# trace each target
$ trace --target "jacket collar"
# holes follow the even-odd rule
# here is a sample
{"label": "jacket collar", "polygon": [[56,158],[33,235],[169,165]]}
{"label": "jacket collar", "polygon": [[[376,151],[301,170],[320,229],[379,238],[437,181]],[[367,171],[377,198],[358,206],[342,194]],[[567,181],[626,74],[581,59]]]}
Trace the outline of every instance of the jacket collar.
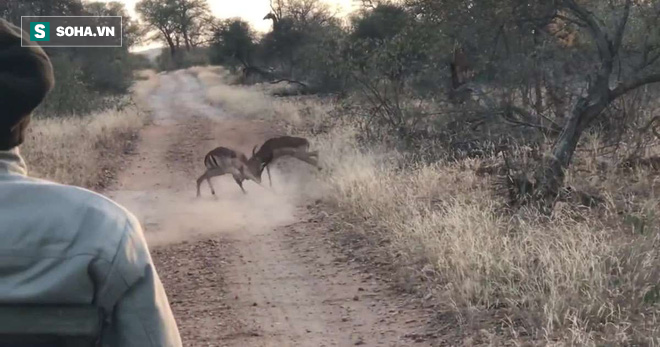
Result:
{"label": "jacket collar", "polygon": [[25,163],[19,152],[19,150],[17,147],[10,150],[0,151],[0,175],[8,174],[27,175],[27,168]]}

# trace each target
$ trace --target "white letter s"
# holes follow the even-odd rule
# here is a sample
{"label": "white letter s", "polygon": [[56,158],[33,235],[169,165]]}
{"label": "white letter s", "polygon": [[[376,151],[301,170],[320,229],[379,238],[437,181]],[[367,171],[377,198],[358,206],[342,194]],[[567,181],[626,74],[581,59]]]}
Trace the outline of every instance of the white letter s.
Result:
{"label": "white letter s", "polygon": [[34,28],[36,33],[35,36],[36,38],[41,39],[45,38],[45,25],[41,24],[37,24]]}

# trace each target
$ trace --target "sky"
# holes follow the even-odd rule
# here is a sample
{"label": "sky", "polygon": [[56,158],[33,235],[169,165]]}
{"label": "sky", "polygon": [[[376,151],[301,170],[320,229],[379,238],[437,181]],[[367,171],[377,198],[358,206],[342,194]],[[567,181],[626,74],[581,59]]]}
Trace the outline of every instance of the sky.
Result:
{"label": "sky", "polygon": [[[249,22],[255,30],[263,32],[270,30],[271,25],[271,21],[261,19],[270,11],[270,4],[269,0],[207,0],[215,17],[224,18],[240,17]],[[351,12],[353,9],[354,0],[326,0],[324,1],[336,9],[341,16]],[[125,3],[132,16],[137,17],[134,9],[135,5],[139,0],[113,0]],[[159,47],[161,43],[149,43],[134,48],[133,51],[139,51],[152,48]],[[106,2],[111,0],[102,0]]]}

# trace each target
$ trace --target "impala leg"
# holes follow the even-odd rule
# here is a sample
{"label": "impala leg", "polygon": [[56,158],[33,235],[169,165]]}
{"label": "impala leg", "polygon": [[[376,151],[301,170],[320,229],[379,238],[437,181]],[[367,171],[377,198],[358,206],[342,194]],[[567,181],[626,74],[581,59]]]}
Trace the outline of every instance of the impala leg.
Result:
{"label": "impala leg", "polygon": [[202,183],[206,178],[207,174],[208,171],[204,172],[197,180],[197,197],[200,197],[200,187]]}
{"label": "impala leg", "polygon": [[272,183],[270,170],[268,165],[266,166],[267,174],[269,179],[269,183],[270,187],[272,187]]}
{"label": "impala leg", "polygon": [[212,195],[216,196],[215,195],[215,191],[211,181],[211,177],[209,176],[208,175],[206,179],[211,190]]}
{"label": "impala leg", "polygon": [[233,175],[234,179],[239,186],[243,193],[246,194],[248,194],[247,193],[243,187],[242,183],[243,179],[235,175]]}
{"label": "impala leg", "polygon": [[225,174],[228,173],[220,169],[210,169],[212,170],[207,170],[203,177],[200,177],[200,182],[205,178],[211,190],[213,196],[214,195],[215,197],[215,191],[211,181],[211,178],[218,176],[220,176]]}

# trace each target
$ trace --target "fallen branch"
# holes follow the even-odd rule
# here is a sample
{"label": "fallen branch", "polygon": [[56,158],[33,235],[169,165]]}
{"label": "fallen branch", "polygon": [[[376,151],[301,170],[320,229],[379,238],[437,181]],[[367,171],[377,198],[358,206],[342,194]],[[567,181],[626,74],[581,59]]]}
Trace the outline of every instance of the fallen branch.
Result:
{"label": "fallen branch", "polygon": [[270,84],[276,84],[282,82],[286,82],[294,84],[297,84],[303,87],[304,88],[308,88],[308,87],[305,83],[295,80],[294,80],[283,78],[273,81],[271,81]]}

